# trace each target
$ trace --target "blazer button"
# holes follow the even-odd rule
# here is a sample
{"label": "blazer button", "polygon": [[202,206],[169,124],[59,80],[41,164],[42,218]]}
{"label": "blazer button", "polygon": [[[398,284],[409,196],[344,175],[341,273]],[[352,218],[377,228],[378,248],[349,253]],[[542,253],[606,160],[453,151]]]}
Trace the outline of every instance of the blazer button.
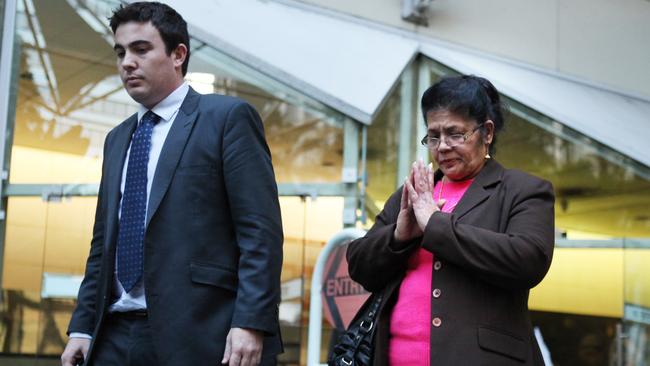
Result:
{"label": "blazer button", "polygon": [[438,317],[434,317],[432,321],[432,325],[435,327],[440,327],[442,323],[441,319]]}
{"label": "blazer button", "polygon": [[432,292],[433,297],[435,298],[439,298],[441,295],[441,290],[436,288]]}
{"label": "blazer button", "polygon": [[437,271],[441,269],[442,265],[443,264],[439,261],[435,261],[434,264],[433,268]]}

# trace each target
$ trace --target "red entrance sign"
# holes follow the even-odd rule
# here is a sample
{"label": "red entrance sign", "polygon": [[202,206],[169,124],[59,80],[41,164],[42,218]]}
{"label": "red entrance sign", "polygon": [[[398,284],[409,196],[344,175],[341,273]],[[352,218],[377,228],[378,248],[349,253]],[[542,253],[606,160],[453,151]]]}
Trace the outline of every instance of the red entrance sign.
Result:
{"label": "red entrance sign", "polygon": [[357,311],[363,304],[370,294],[359,284],[355,282],[349,277],[348,270],[348,265],[345,254],[347,249],[348,243],[337,247],[331,252],[325,266],[323,274],[323,289],[322,293],[325,317],[332,326],[341,330],[345,329],[353,318]]}

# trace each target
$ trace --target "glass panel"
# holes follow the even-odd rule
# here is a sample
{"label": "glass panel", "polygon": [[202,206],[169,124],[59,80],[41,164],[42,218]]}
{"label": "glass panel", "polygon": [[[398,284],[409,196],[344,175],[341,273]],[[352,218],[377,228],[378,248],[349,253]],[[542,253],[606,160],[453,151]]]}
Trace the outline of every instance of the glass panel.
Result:
{"label": "glass panel", "polygon": [[615,356],[616,326],[619,320],[615,318],[588,316],[562,313],[542,312],[532,311],[531,316],[532,322],[537,329],[539,342],[541,334],[542,344],[540,345],[543,353],[548,352],[553,365],[589,366],[614,365]]}
{"label": "glass panel", "polygon": [[83,273],[88,250],[96,199],[94,197],[69,199],[55,203],[45,203],[39,198],[9,198],[7,210],[8,214],[4,253],[2,293],[4,301],[2,302],[3,322],[0,327],[1,353],[17,353],[47,355],[59,355],[67,339],[65,332],[74,303],[74,290],[72,295],[58,294],[50,287],[44,285],[44,274],[57,274],[65,278]]}
{"label": "glass panel", "polygon": [[[10,183],[98,183],[100,175],[102,147],[105,136],[110,129],[137,110],[137,106],[123,89],[116,73],[112,34],[106,23],[111,8],[120,3],[115,1],[87,1],[85,5],[74,8],[67,2],[33,0],[19,3],[17,22],[17,33],[22,42],[20,60],[19,87],[10,178]],[[285,182],[339,182],[341,177],[343,142],[341,123],[342,115],[238,63],[199,41],[192,39],[193,51],[187,79],[192,86],[201,92],[214,92],[242,97],[255,106],[263,118],[278,181]]]}
{"label": "glass panel", "polygon": [[618,325],[623,312],[622,302],[623,298],[624,256],[620,241],[602,241],[594,240],[577,242],[570,240],[558,240],[550,269],[543,282],[531,290],[528,306],[532,310],[531,317],[543,354],[547,354],[554,365],[615,365]]}
{"label": "glass panel", "polygon": [[496,157],[504,166],[521,169],[549,180],[554,184],[556,195],[556,229],[564,236],[568,238],[650,237],[650,181],[638,175],[632,167],[610,162],[587,145],[574,143],[534,125],[520,116],[513,113],[507,123],[505,130],[499,137]]}
{"label": "glass panel", "polygon": [[319,197],[316,201],[309,198],[303,199],[299,197],[280,197],[282,210],[284,235],[284,259],[282,275],[283,291],[283,300],[280,307],[280,316],[285,353],[279,356],[279,361],[284,364],[293,365],[304,364],[306,360],[307,332],[310,292],[313,269],[321,249],[325,246],[330,237],[342,229],[343,198],[327,198]]}
{"label": "glass panel", "polygon": [[136,105],[123,89],[117,76],[112,41],[106,19],[108,9],[120,3],[116,1],[97,3],[90,1],[86,5],[97,5],[92,8],[81,6],[74,8],[66,1],[32,0],[18,2],[17,25],[17,35],[21,41],[19,82],[10,177],[11,183],[98,183],[100,174],[102,149],[105,134],[119,122],[136,111]]}
{"label": "glass panel", "polygon": [[[8,201],[8,215],[4,254],[0,332],[1,353],[11,353],[59,356],[67,339],[65,331],[75,304],[76,289],[83,274],[91,237],[96,197],[77,197],[57,202],[45,202],[35,197],[10,197]],[[290,364],[298,364],[306,352],[306,332],[309,292],[313,268],[321,249],[332,235],[342,229],[343,198],[332,198],[320,197],[315,200],[296,197],[281,197],[284,238],[284,259],[282,272],[283,294],[280,316],[286,351],[281,359]],[[60,279],[68,286],[62,289],[49,279]]]}
{"label": "glass panel", "polygon": [[529,306],[534,311],[532,315],[533,324],[538,327],[554,364],[587,365],[650,365],[650,272],[650,241],[637,239],[603,241],[591,240],[563,240],[558,242],[551,268],[544,281],[531,292]]}
{"label": "glass panel", "polygon": [[4,29],[4,14],[5,4],[5,0],[0,0],[0,40],[2,40],[3,33]]}
{"label": "glass panel", "polygon": [[[240,78],[251,79],[237,70],[245,66],[236,65],[223,54],[211,47],[197,41],[197,49],[193,51],[187,79],[198,90],[241,97],[255,106],[264,121],[267,140],[271,149],[276,177],[279,182],[338,182],[341,178],[343,149],[343,131],[341,121],[342,115],[329,109],[324,106],[296,95],[289,95],[285,92],[276,91],[277,83],[262,77],[245,81]],[[270,92],[256,86],[254,82],[265,85]],[[203,84],[196,80],[204,80]]]}
{"label": "glass panel", "polygon": [[[389,197],[396,189],[397,176],[397,163],[398,153],[400,113],[401,107],[400,100],[401,96],[400,89],[400,85],[398,84],[373,122],[367,129],[367,167],[368,181],[367,192],[369,199],[373,200],[376,206],[381,208]],[[374,216],[369,219],[374,219]]]}
{"label": "glass panel", "polygon": [[650,365],[650,240],[627,239],[625,243],[624,268],[625,279],[623,332],[621,340],[623,350],[622,355],[623,365],[641,365],[646,366]]}
{"label": "glass panel", "polygon": [[554,365],[615,365],[617,334],[618,324],[623,312],[622,306],[624,277],[624,252],[620,241],[599,241],[595,240],[578,242],[569,240],[560,240],[556,245],[552,265],[544,280],[531,291],[529,301],[532,322],[537,331],[537,338],[542,340],[542,349],[546,351]]}

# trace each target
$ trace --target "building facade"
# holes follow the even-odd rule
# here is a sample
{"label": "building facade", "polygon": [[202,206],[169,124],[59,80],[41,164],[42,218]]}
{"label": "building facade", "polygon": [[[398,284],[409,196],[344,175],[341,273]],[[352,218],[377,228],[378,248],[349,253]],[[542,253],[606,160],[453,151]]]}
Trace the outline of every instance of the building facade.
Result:
{"label": "building facade", "polygon": [[[421,92],[441,77],[469,72],[493,80],[511,109],[495,158],[508,167],[521,169],[552,181],[556,191],[556,254],[549,276],[530,295],[534,321],[554,363],[576,365],[650,365],[650,145],[645,142],[650,135],[650,48],[644,38],[650,31],[650,2],[644,0],[539,2],[508,0],[477,2],[468,0],[421,2],[426,10],[415,22],[403,19],[400,0],[370,1],[315,0],[235,1],[199,0],[190,2],[169,1],[190,23],[192,55],[187,80],[198,91],[235,95],[250,101],[262,115],[279,185],[285,237],[281,315],[286,351],[279,362],[289,365],[305,364],[310,279],[314,264],[325,242],[344,227],[368,227],[416,158],[428,159],[427,150],[418,144],[426,129],[417,107]],[[118,0],[0,0],[2,51],[0,58],[0,128],[4,166],[1,185],[0,258],[1,276],[0,365],[55,365],[67,339],[65,332],[88,251],[101,166],[103,138],[110,129],[136,111],[136,105],[123,90],[116,72],[112,38],[107,19]],[[324,359],[329,336],[321,345]]]}

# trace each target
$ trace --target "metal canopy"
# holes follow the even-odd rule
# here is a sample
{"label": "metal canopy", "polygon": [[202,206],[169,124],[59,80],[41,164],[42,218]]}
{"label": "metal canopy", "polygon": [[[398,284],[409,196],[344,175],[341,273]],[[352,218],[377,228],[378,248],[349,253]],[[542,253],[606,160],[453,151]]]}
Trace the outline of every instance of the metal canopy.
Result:
{"label": "metal canopy", "polygon": [[500,92],[617,151],[650,168],[650,145],[648,141],[650,134],[650,101],[629,96],[593,86],[529,67],[471,52],[432,43],[422,45],[420,50],[423,54],[464,74],[473,74],[488,78]]}
{"label": "metal canopy", "polygon": [[417,52],[418,42],[412,39],[281,3],[255,0],[199,0],[191,1],[171,0],[166,2],[177,10],[187,21],[192,35],[243,63],[253,67],[303,93],[341,112],[358,121],[369,124],[396,83],[401,73]]}
{"label": "metal canopy", "polygon": [[442,43],[413,33],[315,10],[308,7],[292,5],[292,1],[228,0],[198,0],[194,1],[168,0],[187,20],[192,34],[220,51],[333,108],[360,122],[370,124],[405,68],[418,52],[462,73],[480,75],[490,79],[502,93],[615,150],[650,168],[650,146],[647,142],[650,127],[650,101],[619,93],[526,65]]}

